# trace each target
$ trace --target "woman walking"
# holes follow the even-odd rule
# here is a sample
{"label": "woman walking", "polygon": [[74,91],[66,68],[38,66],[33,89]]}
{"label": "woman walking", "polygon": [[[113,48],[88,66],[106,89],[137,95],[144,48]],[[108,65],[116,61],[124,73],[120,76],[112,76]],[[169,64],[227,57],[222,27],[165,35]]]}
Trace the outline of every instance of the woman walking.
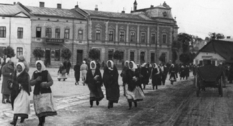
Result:
{"label": "woman walking", "polygon": [[16,126],[17,121],[18,117],[21,117],[21,119],[20,123],[23,123],[24,121],[24,119],[28,118],[28,114],[30,113],[30,99],[29,94],[30,96],[29,79],[29,75],[26,71],[24,63],[20,62],[18,62],[16,66],[16,71],[13,78],[14,78],[12,84],[11,82],[10,88],[14,88],[15,89],[14,91],[18,92],[15,99],[13,99],[13,106],[14,114],[13,121],[10,123],[15,126]]}
{"label": "woman walking", "polygon": [[75,67],[74,65],[74,69],[75,81],[76,79],[75,85],[78,85],[79,84],[80,76],[80,67],[79,63],[76,63]]}
{"label": "woman walking", "polygon": [[66,73],[67,71],[63,64],[64,63],[61,63],[58,71],[58,81],[63,80],[64,82],[67,78]]}
{"label": "woman walking", "polygon": [[11,62],[10,58],[8,58],[6,59],[6,63],[2,68],[2,74],[3,76],[2,87],[1,91],[2,95],[2,102],[3,104],[8,103],[10,103],[10,96],[11,92],[9,88],[9,82],[12,78],[12,76],[14,72],[14,68],[11,64]]}
{"label": "woman walking", "polygon": [[126,96],[126,91],[125,87],[126,81],[126,72],[129,68],[129,61],[125,61],[122,71],[122,73],[120,74],[122,78],[123,86],[124,96]]}
{"label": "woman walking", "polygon": [[146,86],[147,84],[148,86],[150,74],[149,69],[149,64],[145,63],[144,62],[141,66],[141,74],[142,76],[141,81],[144,87],[145,90]]}
{"label": "woman walking", "polygon": [[80,67],[82,77],[83,85],[85,85],[86,76],[88,68],[88,64],[87,66],[86,61],[83,61],[83,63]]}
{"label": "woman walking", "polygon": [[112,60],[108,60],[107,62],[107,66],[105,67],[103,76],[104,84],[104,85],[106,89],[106,95],[108,102],[109,100],[108,104],[108,108],[113,108],[113,103],[118,103],[119,97],[120,95],[118,81],[118,74],[119,76],[117,69],[114,64]]}
{"label": "woman walking", "polygon": [[153,91],[155,86],[156,88],[157,89],[158,89],[158,85],[161,85],[161,81],[160,70],[157,64],[155,63],[153,64],[152,73],[152,81]]}
{"label": "woman walking", "polygon": [[126,77],[127,78],[126,81],[126,97],[128,100],[129,108],[130,110],[132,106],[132,102],[134,102],[134,106],[137,107],[137,101],[139,101],[143,100],[144,96],[144,94],[141,88],[140,87],[141,83],[140,82],[140,74],[137,68],[137,66],[132,60],[129,64],[129,69],[127,70]]}
{"label": "woman walking", "polygon": [[33,72],[32,78],[30,82],[31,86],[35,86],[33,93],[33,99],[35,112],[39,120],[39,125],[37,126],[44,126],[46,116],[52,116],[57,115],[54,105],[52,93],[50,86],[54,85],[53,84],[53,81],[43,62],[39,60],[39,61],[36,62],[36,66],[37,70]]}
{"label": "woman walking", "polygon": [[102,78],[101,73],[99,69],[99,67],[98,69],[95,61],[91,61],[90,64],[90,68],[87,73],[87,77],[85,83],[87,84],[90,91],[90,107],[93,107],[93,102],[96,101],[96,105],[98,106],[99,105],[99,101],[101,101],[104,97],[101,87],[102,85]]}

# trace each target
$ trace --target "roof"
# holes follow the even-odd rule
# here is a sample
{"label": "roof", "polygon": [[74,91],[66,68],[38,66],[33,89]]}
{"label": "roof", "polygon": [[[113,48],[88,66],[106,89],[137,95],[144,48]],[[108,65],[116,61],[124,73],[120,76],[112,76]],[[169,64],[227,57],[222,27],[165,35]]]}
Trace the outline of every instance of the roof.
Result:
{"label": "roof", "polygon": [[42,7],[38,7],[26,6],[31,12],[29,13],[33,15],[46,16],[51,16],[60,17],[75,18],[83,18],[83,16],[79,15],[80,14],[74,12],[74,10],[64,9],[52,8]]}
{"label": "roof", "polygon": [[233,60],[233,41],[219,40],[212,40],[209,42],[201,49],[199,51],[197,54],[197,55],[201,52],[212,52],[217,53],[221,56],[228,61],[231,60]]}
{"label": "roof", "polygon": [[145,15],[140,15],[142,16],[133,14],[122,13],[110,12],[97,11],[93,10],[89,10],[83,9],[84,11],[90,14],[90,16],[97,16],[101,17],[114,18],[123,18],[127,19],[140,20],[151,20],[150,18]]}
{"label": "roof", "polygon": [[22,11],[18,5],[10,4],[0,4],[0,15],[5,16],[13,16],[21,12],[22,12]]}

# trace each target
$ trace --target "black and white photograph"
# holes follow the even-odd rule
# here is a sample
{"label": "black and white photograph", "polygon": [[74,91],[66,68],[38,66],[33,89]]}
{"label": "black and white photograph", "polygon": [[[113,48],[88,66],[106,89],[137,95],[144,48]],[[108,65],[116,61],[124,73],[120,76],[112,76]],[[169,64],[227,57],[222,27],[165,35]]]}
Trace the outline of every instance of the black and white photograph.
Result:
{"label": "black and white photograph", "polygon": [[0,0],[0,88],[1,92],[0,101],[0,126],[233,126],[233,15],[233,0]]}

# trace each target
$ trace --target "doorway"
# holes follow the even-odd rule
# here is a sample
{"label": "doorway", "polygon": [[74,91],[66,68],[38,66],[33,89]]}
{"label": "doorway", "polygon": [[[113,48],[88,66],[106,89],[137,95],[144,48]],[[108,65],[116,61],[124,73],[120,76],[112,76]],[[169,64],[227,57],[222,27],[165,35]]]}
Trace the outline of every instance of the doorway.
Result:
{"label": "doorway", "polygon": [[51,65],[51,50],[50,49],[46,49],[45,54],[45,66]]}
{"label": "doorway", "polygon": [[77,64],[82,64],[83,58],[83,50],[77,50],[77,54],[76,61]]}

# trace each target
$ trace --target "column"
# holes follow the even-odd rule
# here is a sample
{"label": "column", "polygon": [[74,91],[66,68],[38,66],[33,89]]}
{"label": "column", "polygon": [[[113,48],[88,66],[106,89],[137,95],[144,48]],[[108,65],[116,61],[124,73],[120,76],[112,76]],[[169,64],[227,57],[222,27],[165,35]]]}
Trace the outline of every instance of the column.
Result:
{"label": "column", "polygon": [[126,43],[130,42],[129,41],[129,25],[127,23],[126,34]]}
{"label": "column", "polygon": [[139,24],[137,27],[137,42],[135,43],[139,43],[140,37],[140,33]]}
{"label": "column", "polygon": [[150,42],[150,29],[148,25],[147,30],[147,46],[149,46]]}
{"label": "column", "polygon": [[116,43],[118,40],[118,24],[116,24],[116,28],[115,39]]}
{"label": "column", "polygon": [[108,26],[109,22],[108,20],[105,24],[105,40],[107,43],[108,39]]}

